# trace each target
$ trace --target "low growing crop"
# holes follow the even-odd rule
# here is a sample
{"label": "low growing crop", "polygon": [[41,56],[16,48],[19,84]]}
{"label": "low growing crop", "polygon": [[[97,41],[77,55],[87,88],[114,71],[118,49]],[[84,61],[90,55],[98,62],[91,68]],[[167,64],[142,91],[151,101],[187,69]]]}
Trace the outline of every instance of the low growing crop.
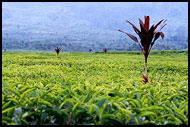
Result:
{"label": "low growing crop", "polygon": [[141,78],[140,74],[145,71],[141,67],[144,63],[140,52],[117,52],[111,52],[105,53],[60,53],[58,57],[53,53],[3,53],[2,58],[2,125],[82,125],[145,125],[149,124],[158,125],[188,125],[188,56],[186,52],[171,52],[152,51],[150,56],[149,77],[153,77],[158,78],[160,73],[163,73],[162,77],[159,82],[149,82],[145,84],[141,82]]}

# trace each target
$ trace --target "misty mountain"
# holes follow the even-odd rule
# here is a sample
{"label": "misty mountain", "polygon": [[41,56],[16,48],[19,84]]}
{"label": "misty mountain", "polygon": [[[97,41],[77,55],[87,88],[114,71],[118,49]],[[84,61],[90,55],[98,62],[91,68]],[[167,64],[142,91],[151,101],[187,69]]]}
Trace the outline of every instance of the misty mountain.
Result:
{"label": "misty mountain", "polygon": [[130,25],[126,23],[127,19],[139,27],[138,18],[144,19],[144,15],[150,15],[150,24],[155,24],[162,19],[167,19],[167,24],[162,30],[165,34],[165,40],[158,39],[153,49],[177,49],[175,50],[187,49],[188,41],[188,6],[187,2],[2,2],[2,44],[3,48],[10,49],[47,50],[53,50],[57,46],[61,46],[64,51],[88,51],[89,47],[95,50],[102,50],[105,46],[109,50],[138,50],[138,46],[129,37],[118,31],[120,29],[135,35],[135,33]]}

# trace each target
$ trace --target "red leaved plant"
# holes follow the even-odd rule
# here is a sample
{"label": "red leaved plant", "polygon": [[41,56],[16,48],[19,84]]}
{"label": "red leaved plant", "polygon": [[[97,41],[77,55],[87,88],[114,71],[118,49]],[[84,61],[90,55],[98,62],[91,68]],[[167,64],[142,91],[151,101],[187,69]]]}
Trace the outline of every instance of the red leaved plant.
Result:
{"label": "red leaved plant", "polygon": [[139,42],[137,38],[137,37],[134,36],[128,33],[121,30],[118,31],[125,33],[126,34],[140,46],[141,50],[143,53],[145,57],[145,76],[143,75],[144,80],[143,80],[146,84],[148,81],[147,64],[147,62],[148,56],[150,52],[152,47],[157,39],[161,36],[163,40],[164,36],[164,33],[162,32],[160,32],[162,28],[167,24],[164,23],[168,20],[167,19],[165,20],[163,19],[155,25],[153,24],[150,28],[149,30],[149,26],[150,20],[149,16],[144,16],[144,24],[143,22],[139,17],[140,30],[133,24],[127,20],[126,22],[130,24],[133,28],[135,32],[136,32],[140,39],[140,44]]}

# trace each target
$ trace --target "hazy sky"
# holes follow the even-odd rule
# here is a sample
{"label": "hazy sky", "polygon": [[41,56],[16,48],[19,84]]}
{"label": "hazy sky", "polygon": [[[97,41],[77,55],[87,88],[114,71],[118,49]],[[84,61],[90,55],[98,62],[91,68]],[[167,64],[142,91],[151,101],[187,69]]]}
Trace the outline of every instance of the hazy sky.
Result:
{"label": "hazy sky", "polygon": [[[135,34],[135,33],[131,26],[125,22],[129,20],[139,28],[139,22],[138,18],[141,18],[144,22],[144,15],[150,16],[150,25],[158,23],[162,19],[167,19],[167,26],[162,30],[165,34],[166,39],[169,38],[184,38],[183,42],[188,36],[188,2],[2,2],[2,25],[3,37],[5,37],[4,34],[10,34],[9,37],[15,36],[15,38],[23,39],[27,38],[31,36],[32,39],[41,39],[44,35],[44,38],[51,38],[63,37],[63,35],[74,40],[86,40],[89,42],[97,42],[97,38],[103,42],[108,42],[110,37],[113,40],[122,40],[119,38],[128,38],[117,30],[120,29],[130,33]],[[45,34],[42,36],[38,36],[38,33]]]}

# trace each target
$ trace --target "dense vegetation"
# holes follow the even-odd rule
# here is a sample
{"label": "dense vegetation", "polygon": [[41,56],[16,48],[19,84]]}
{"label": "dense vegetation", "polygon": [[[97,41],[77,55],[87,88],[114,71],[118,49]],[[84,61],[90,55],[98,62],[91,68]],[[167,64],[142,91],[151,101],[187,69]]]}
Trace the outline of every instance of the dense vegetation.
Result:
{"label": "dense vegetation", "polygon": [[[146,125],[144,124],[165,125],[171,124],[174,125],[188,124],[188,55],[186,51],[152,51],[149,56],[148,67],[149,78],[153,80],[145,85],[142,81],[142,74],[144,71],[144,59],[139,52],[109,52],[105,53],[60,53],[58,57],[55,53],[3,53],[2,58],[2,125],[19,124],[25,125],[38,124],[59,124],[63,125],[90,124],[94,125],[101,124],[131,124]],[[162,74],[159,82],[156,81],[161,73]]]}

